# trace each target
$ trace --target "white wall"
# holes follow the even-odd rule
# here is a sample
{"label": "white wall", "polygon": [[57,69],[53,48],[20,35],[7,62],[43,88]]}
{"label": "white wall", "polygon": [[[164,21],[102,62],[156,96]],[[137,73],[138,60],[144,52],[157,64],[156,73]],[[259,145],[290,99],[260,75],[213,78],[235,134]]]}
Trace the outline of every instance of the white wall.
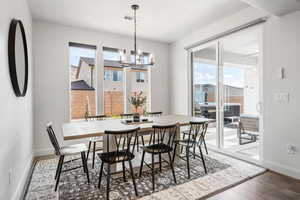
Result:
{"label": "white wall", "polygon": [[[32,38],[32,22],[31,17],[26,0],[0,0],[0,11],[1,15],[0,20],[0,89],[0,126],[1,128],[0,133],[1,137],[0,144],[0,199],[2,200],[17,199],[21,193],[29,169],[31,165],[32,157],[33,134],[32,133],[32,80],[31,50]],[[21,19],[24,25],[27,39],[29,58],[29,83],[26,97],[18,98],[14,94],[9,75],[7,48],[8,34],[10,22],[14,18]],[[9,177],[8,173],[11,168],[12,172],[12,183],[9,185]]]}
{"label": "white wall", "polygon": [[[263,155],[264,160],[263,164],[271,169],[300,179],[300,139],[298,122],[300,118],[299,102],[300,96],[299,80],[300,68],[299,66],[300,62],[300,13],[299,11],[281,18],[271,17],[264,26],[264,47],[263,52],[264,56],[263,77],[263,82],[264,120]],[[266,15],[266,14],[253,8],[248,8],[238,13],[217,22],[186,36],[170,45],[170,77],[169,81],[171,105],[170,112],[176,114],[188,114],[189,110],[189,102],[188,98],[189,92],[189,87],[188,72],[189,74],[187,53],[184,49],[184,47],[207,38],[218,33],[220,33],[257,18]],[[273,100],[273,95],[277,92],[288,92],[290,95],[290,103],[279,103]],[[294,155],[288,155],[286,152],[286,145],[290,143],[296,145],[299,151]],[[287,80],[278,80],[278,75],[279,67],[285,67],[287,75]]]}
{"label": "white wall", "polygon": [[[69,89],[69,61],[68,42],[75,42],[87,44],[96,45],[98,50],[97,56],[98,64],[98,71],[96,74],[103,74],[102,50],[103,46],[109,47],[133,49],[133,38],[110,33],[100,32],[48,23],[39,21],[35,21],[33,25],[33,47],[35,71],[34,70],[35,110],[34,114],[35,122],[34,130],[35,134],[35,147],[38,153],[47,153],[51,147],[49,140],[45,134],[45,125],[49,120],[53,121],[55,130],[59,136],[60,141],[62,141],[61,130],[62,124],[69,121],[69,97],[68,93]],[[163,43],[156,42],[145,40],[138,40],[139,48],[143,51],[155,54],[156,63],[152,71],[151,79],[152,85],[151,89],[152,97],[152,110],[161,110],[165,113],[169,113],[168,84],[168,45]],[[99,106],[98,111],[101,112],[103,99],[102,98],[103,77],[98,82],[98,95]]]}

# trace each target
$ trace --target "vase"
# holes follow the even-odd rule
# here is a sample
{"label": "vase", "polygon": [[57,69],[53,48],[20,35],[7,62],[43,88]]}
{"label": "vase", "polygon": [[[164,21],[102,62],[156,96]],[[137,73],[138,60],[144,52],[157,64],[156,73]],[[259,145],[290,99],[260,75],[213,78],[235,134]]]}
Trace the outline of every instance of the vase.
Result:
{"label": "vase", "polygon": [[136,122],[140,122],[140,117],[139,113],[135,113],[133,116],[133,121]]}

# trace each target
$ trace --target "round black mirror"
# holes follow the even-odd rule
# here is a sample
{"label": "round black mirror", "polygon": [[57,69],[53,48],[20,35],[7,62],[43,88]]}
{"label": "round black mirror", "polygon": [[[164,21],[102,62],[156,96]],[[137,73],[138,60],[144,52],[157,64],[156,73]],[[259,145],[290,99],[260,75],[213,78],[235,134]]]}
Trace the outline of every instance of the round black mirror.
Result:
{"label": "round black mirror", "polygon": [[28,57],[26,37],[24,27],[22,23],[22,21],[14,19],[13,19],[10,24],[9,34],[8,39],[8,57],[9,65],[10,77],[15,94],[17,97],[24,96],[25,96],[27,90],[28,78]]}

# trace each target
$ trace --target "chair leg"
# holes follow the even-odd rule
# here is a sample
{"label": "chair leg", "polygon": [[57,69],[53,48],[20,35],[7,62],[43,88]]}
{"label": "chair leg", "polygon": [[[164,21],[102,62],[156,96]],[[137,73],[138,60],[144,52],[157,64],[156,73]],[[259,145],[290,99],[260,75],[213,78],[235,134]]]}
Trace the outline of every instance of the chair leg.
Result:
{"label": "chair leg", "polygon": [[[183,151],[183,146],[181,146],[180,154],[181,153],[182,155]],[[185,134],[183,134],[183,141],[185,138]]]}
{"label": "chair leg", "polygon": [[176,154],[177,143],[175,143],[174,151],[173,156],[172,162],[174,165],[174,162]]}
{"label": "chair leg", "polygon": [[197,145],[194,145],[193,150],[193,158],[196,159],[195,153],[197,152],[195,150],[196,146]]}
{"label": "chair leg", "polygon": [[145,146],[144,139],[143,135],[141,135],[142,145]]}
{"label": "chair leg", "polygon": [[90,148],[91,150],[91,145],[92,141],[89,141],[88,149],[87,156],[87,160],[89,158]]}
{"label": "chair leg", "polygon": [[87,177],[88,183],[90,183],[89,174],[87,162],[87,159],[85,157],[85,152],[81,152],[83,159],[84,163],[83,161],[83,165],[85,166],[85,169]]}
{"label": "chair leg", "polygon": [[152,155],[152,188],[154,192],[155,190],[155,183],[154,170],[154,154],[150,154]]}
{"label": "chair leg", "polygon": [[173,166],[172,157],[171,159],[171,154],[172,153],[168,152],[169,159],[171,170],[172,168],[172,172],[175,184],[177,184],[175,173],[175,171]]}
{"label": "chair leg", "polygon": [[122,165],[123,178],[124,182],[128,181],[126,179],[126,174],[125,163],[123,160]]}
{"label": "chair leg", "polygon": [[55,177],[55,181],[57,179],[59,168],[61,161],[61,157],[60,155],[59,160],[57,166]]}
{"label": "chair leg", "polygon": [[159,152],[159,167],[160,173],[162,170],[162,165],[161,158],[161,154]]}
{"label": "chair leg", "polygon": [[85,173],[86,173],[85,162],[84,158],[85,159],[83,156],[82,151],[81,153],[82,165],[84,172]]}
{"label": "chair leg", "polygon": [[202,160],[203,165],[206,175],[207,173],[207,171],[205,163],[204,157],[202,153],[201,147],[199,146],[200,155]]}
{"label": "chair leg", "polygon": [[111,176],[110,171],[110,164],[108,164],[107,171],[107,184],[106,195],[106,199],[108,200],[109,199],[110,185],[110,174]]}
{"label": "chair leg", "polygon": [[104,164],[104,162],[101,162],[100,172],[99,177],[98,188],[100,188],[102,176]]}
{"label": "chair leg", "polygon": [[186,157],[187,165],[188,175],[188,179],[190,179],[190,171],[189,158],[189,149],[190,148],[186,147]]}
{"label": "chair leg", "polygon": [[135,148],[136,144],[137,137],[135,137],[134,140],[133,148],[132,152],[134,153]]}
{"label": "chair leg", "polygon": [[135,177],[133,169],[131,160],[129,160],[129,164],[132,178],[133,184],[134,185],[135,195],[138,196],[138,194],[136,186]]}
{"label": "chair leg", "polygon": [[137,152],[139,152],[139,136],[136,136],[137,144]]}
{"label": "chair leg", "polygon": [[208,152],[206,144],[205,139],[203,139],[204,146],[206,151],[207,156],[208,154]]}
{"label": "chair leg", "polygon": [[62,154],[60,158],[61,160],[58,171],[57,179],[56,180],[55,191],[57,191],[58,186],[59,182],[62,169],[63,165],[64,158],[64,154],[63,156]]}
{"label": "chair leg", "polygon": [[141,162],[140,168],[139,177],[141,177],[142,173],[143,165],[144,161],[145,151],[143,151]]}
{"label": "chair leg", "polygon": [[96,146],[96,142],[93,142],[93,155],[92,168],[94,169],[95,156]]}

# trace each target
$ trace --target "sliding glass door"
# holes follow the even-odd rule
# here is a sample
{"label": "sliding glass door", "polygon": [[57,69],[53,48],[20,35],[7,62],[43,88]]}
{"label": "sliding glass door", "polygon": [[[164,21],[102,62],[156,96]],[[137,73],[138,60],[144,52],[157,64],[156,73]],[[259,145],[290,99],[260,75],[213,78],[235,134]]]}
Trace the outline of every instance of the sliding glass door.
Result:
{"label": "sliding glass door", "polygon": [[[217,47],[217,43],[213,43],[206,45],[193,50],[191,57],[192,59],[192,112],[194,116],[212,119],[216,121],[218,116],[217,110],[218,102],[218,83],[217,85],[218,79],[217,73],[218,75]],[[207,137],[208,137],[207,143],[211,145],[218,146],[218,142],[217,138],[218,134],[217,128],[217,124],[218,123],[214,122],[209,125]]]}
{"label": "sliding glass door", "polygon": [[260,146],[262,135],[260,128],[262,124],[261,107],[261,100],[262,94],[260,77],[262,72],[261,67],[260,45],[261,27],[258,26],[241,31],[220,39],[209,44],[202,45],[191,50],[192,92],[192,115],[216,120],[209,125],[206,137],[206,143],[212,147],[249,160],[259,160],[260,156]]}

